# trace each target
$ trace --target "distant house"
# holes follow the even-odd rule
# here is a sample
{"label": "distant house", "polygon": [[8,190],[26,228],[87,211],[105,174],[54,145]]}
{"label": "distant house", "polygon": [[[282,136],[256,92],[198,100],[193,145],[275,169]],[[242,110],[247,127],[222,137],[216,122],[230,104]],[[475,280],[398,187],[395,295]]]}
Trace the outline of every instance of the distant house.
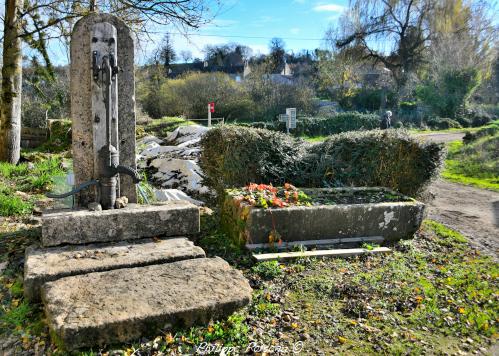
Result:
{"label": "distant house", "polygon": [[[280,84],[286,84],[291,85],[297,83],[293,75],[293,71],[291,67],[288,63],[284,62],[275,72],[265,74],[266,78],[269,78],[272,82]],[[247,78],[252,72],[251,65],[250,63],[246,62],[244,66],[243,75],[243,79]]]}

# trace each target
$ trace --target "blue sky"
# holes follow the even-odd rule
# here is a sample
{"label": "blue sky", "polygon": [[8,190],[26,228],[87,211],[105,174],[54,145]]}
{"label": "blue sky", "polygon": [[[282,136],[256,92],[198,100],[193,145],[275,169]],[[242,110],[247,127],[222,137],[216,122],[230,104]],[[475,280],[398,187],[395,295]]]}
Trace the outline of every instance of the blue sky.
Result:
{"label": "blue sky", "polygon": [[[332,24],[336,23],[339,17],[348,5],[348,0],[221,0],[222,7],[215,16],[214,20],[197,30],[189,30],[187,37],[179,33],[178,29],[171,27],[149,28],[154,32],[148,40],[141,40],[137,45],[137,61],[140,65],[147,60],[166,32],[171,32],[174,46],[178,53],[183,50],[190,50],[194,57],[204,58],[203,49],[208,44],[222,44],[234,42],[246,45],[252,48],[254,54],[267,53],[270,39],[274,37],[284,38],[286,50],[295,52],[305,49],[311,50],[323,46],[323,38],[326,30]],[[49,50],[54,64],[68,64],[68,51],[64,43],[52,43]],[[496,4],[495,0],[486,0],[492,4]]]}
{"label": "blue sky", "polygon": [[212,23],[204,26],[197,31],[190,31],[194,34],[187,39],[181,35],[174,35],[172,38],[177,51],[189,49],[196,56],[202,56],[201,52],[206,44],[220,44],[232,42],[240,43],[251,47],[255,53],[268,53],[268,45],[272,37],[280,37],[284,39],[287,50],[298,51],[302,49],[314,49],[322,45],[322,39],[326,30],[331,23],[335,22],[347,5],[347,0],[339,0],[332,2],[309,0],[234,0],[226,1]]}
{"label": "blue sky", "polygon": [[[309,0],[222,0],[222,7],[215,16],[212,22],[203,26],[197,30],[189,30],[188,39],[173,27],[166,27],[156,28],[149,41],[142,40],[137,46],[137,63],[144,63],[166,32],[173,32],[172,38],[176,51],[190,50],[194,57],[203,58],[203,48],[209,44],[222,44],[235,42],[249,46],[253,49],[254,54],[267,53],[270,40],[274,37],[284,38],[287,50],[296,52],[302,49],[312,50],[321,46],[325,31],[331,23],[335,22],[348,3],[348,0],[325,1]],[[55,64],[64,64],[68,62],[67,50],[64,44],[58,43],[53,43],[50,48],[51,56]]]}

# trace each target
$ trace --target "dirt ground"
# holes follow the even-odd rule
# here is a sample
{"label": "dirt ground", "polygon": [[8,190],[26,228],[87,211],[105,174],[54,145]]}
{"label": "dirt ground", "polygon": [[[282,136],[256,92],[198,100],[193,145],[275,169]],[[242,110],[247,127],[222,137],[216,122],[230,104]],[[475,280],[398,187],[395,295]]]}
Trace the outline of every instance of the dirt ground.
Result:
{"label": "dirt ground", "polygon": [[[446,181],[442,179],[438,179],[430,186],[429,190],[434,199],[429,202],[429,209],[428,214],[429,218],[436,220],[459,232],[468,237],[472,245],[484,253],[489,254],[499,261],[499,193],[491,191],[463,185]],[[420,134],[418,136],[426,140],[445,143],[461,139],[465,134],[458,132],[451,133],[431,134]]]}
{"label": "dirt ground", "polygon": [[449,132],[447,133],[435,133],[419,134],[415,135],[424,139],[424,140],[428,140],[440,143],[447,143],[453,141],[460,140],[465,136],[464,132]]}
{"label": "dirt ground", "polygon": [[440,222],[460,232],[469,238],[471,243],[482,252],[492,255],[495,259],[499,259],[499,193],[495,192],[454,183],[439,179],[430,186],[430,191],[434,198],[429,204],[429,218]]}

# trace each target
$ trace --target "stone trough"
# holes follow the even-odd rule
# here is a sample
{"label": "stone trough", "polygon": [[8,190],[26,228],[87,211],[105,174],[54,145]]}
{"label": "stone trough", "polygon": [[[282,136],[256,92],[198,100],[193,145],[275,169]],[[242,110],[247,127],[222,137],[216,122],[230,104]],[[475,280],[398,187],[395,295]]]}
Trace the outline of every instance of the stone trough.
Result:
{"label": "stone trough", "polygon": [[231,195],[227,194],[225,199],[222,216],[222,224],[232,237],[248,247],[265,247],[269,242],[269,236],[274,229],[281,238],[284,245],[311,244],[315,241],[319,244],[333,244],[353,242],[372,241],[376,242],[389,241],[411,238],[421,225],[424,215],[425,204],[385,188],[330,188],[326,189],[302,189],[309,196],[319,195],[323,197],[333,196],[339,193],[344,194],[361,195],[365,192],[376,192],[387,195],[389,201],[373,203],[365,202],[351,204],[325,203],[314,204],[310,206],[293,206],[282,208],[256,208],[241,204]]}

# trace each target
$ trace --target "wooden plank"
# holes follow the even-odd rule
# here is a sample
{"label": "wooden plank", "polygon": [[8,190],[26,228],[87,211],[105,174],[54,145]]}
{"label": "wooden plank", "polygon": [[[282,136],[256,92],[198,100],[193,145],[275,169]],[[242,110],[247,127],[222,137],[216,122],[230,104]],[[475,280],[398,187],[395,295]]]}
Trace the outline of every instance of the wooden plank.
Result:
{"label": "wooden plank", "polygon": [[265,261],[276,260],[286,260],[298,258],[317,257],[350,257],[365,254],[372,254],[387,253],[392,252],[390,248],[384,247],[380,247],[369,250],[361,248],[347,249],[321,250],[310,251],[296,252],[283,252],[277,253],[257,254],[253,254],[253,258],[259,262]]}
{"label": "wooden plank", "polygon": [[286,248],[297,246],[316,246],[333,245],[345,243],[361,243],[366,242],[373,243],[381,243],[385,240],[382,236],[372,236],[370,237],[363,237],[341,238],[331,239],[309,240],[294,241],[284,242],[280,245],[276,243],[272,244],[266,243],[250,244],[246,244],[246,248],[250,250],[260,249],[267,248],[276,248],[279,250],[288,249]]}

